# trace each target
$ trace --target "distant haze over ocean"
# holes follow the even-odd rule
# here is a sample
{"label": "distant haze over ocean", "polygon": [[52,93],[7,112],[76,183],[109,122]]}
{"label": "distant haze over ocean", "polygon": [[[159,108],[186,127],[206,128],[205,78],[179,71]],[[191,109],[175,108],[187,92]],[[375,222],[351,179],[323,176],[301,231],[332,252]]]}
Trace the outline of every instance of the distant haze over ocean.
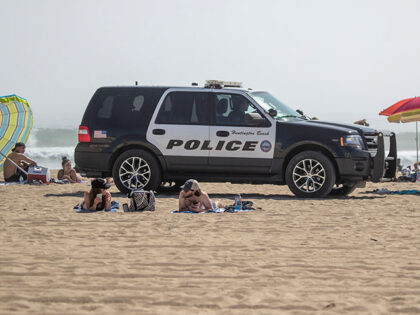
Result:
{"label": "distant haze over ocean", "polygon": [[[74,149],[78,141],[78,128],[38,128],[32,130],[27,145],[27,155],[37,161],[40,165],[45,166],[51,169],[57,169],[61,168],[61,157],[66,156],[70,158],[74,165]],[[398,156],[401,160],[402,165],[406,166],[415,162],[416,158],[416,153],[415,132],[406,132],[397,134],[397,138]],[[385,138],[387,144],[389,138]]]}

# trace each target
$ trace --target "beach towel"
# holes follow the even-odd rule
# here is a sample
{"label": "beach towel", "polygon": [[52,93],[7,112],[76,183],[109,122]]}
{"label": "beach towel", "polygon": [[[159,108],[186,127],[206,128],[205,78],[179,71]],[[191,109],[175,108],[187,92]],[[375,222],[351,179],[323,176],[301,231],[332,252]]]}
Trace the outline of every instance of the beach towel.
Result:
{"label": "beach towel", "polygon": [[408,195],[420,195],[420,190],[401,190],[393,191],[386,188],[381,188],[383,189],[376,189],[371,191],[367,191],[364,193],[370,193],[384,195],[389,194]]}
{"label": "beach towel", "polygon": [[238,210],[232,209],[218,208],[218,209],[206,211],[201,212],[185,211],[181,211],[175,210],[170,213],[189,213],[193,214],[206,213],[229,213],[244,212],[248,212],[253,210],[255,209],[246,209]]}
{"label": "beach towel", "polygon": [[24,182],[20,183],[22,182],[0,182],[0,186],[4,186],[15,185],[20,185],[24,184]]}
{"label": "beach towel", "polygon": [[82,209],[80,205],[79,205],[75,208],[77,213],[86,213],[103,212],[117,212],[119,209],[119,203],[115,201],[112,201],[111,204],[111,209],[110,211],[102,210],[88,210]]}

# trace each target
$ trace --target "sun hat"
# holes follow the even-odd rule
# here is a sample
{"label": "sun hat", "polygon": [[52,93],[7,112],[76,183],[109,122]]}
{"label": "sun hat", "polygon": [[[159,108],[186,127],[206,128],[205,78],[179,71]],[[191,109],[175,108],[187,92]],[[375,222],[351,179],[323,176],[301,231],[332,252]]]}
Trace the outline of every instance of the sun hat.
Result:
{"label": "sun hat", "polygon": [[191,190],[196,190],[196,191],[200,189],[199,185],[197,181],[193,179],[188,179],[181,188],[186,192],[190,191]]}
{"label": "sun hat", "polygon": [[103,178],[97,178],[92,180],[91,185],[92,188],[100,188],[107,189],[111,187],[111,185],[107,183],[106,182]]}

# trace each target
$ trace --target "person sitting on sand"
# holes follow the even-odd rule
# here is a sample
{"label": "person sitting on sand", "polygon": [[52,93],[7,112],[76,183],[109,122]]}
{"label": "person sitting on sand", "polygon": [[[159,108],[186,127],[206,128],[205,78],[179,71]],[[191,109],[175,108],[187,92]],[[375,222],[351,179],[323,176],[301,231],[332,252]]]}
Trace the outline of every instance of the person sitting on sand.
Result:
{"label": "person sitting on sand", "polygon": [[91,181],[91,188],[89,192],[84,192],[84,200],[81,206],[84,210],[102,210],[111,211],[111,194],[107,190],[111,185],[106,183],[106,181],[102,178],[98,178]]}
{"label": "person sitting on sand", "polygon": [[57,176],[58,179],[61,180],[65,179],[69,181],[71,183],[79,183],[81,182],[81,178],[72,167],[71,162],[67,157],[62,157],[62,165],[63,169],[59,170]]}
{"label": "person sitting on sand", "polygon": [[185,211],[200,212],[214,210],[218,208],[222,208],[223,206],[220,201],[213,202],[209,197],[207,193],[201,190],[197,181],[193,179],[190,179],[185,182],[179,195],[179,211]]}
{"label": "person sitting on sand", "polygon": [[[27,172],[28,166],[37,166],[36,162],[24,155],[26,147],[24,143],[18,142],[12,150],[12,152],[5,161],[3,169],[4,173],[4,178],[6,182],[19,182],[21,177],[25,180],[27,179],[27,175],[15,165],[16,164]],[[15,164],[14,164],[9,160],[12,160]]]}

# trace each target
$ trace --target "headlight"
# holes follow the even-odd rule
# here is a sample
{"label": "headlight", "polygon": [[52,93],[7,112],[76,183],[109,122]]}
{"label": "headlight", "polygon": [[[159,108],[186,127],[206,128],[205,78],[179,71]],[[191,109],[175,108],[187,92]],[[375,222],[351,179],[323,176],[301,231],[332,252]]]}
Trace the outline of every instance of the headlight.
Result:
{"label": "headlight", "polygon": [[343,137],[340,138],[340,142],[341,146],[346,146],[356,148],[362,150],[363,150],[364,146],[362,138],[358,135],[351,135]]}

